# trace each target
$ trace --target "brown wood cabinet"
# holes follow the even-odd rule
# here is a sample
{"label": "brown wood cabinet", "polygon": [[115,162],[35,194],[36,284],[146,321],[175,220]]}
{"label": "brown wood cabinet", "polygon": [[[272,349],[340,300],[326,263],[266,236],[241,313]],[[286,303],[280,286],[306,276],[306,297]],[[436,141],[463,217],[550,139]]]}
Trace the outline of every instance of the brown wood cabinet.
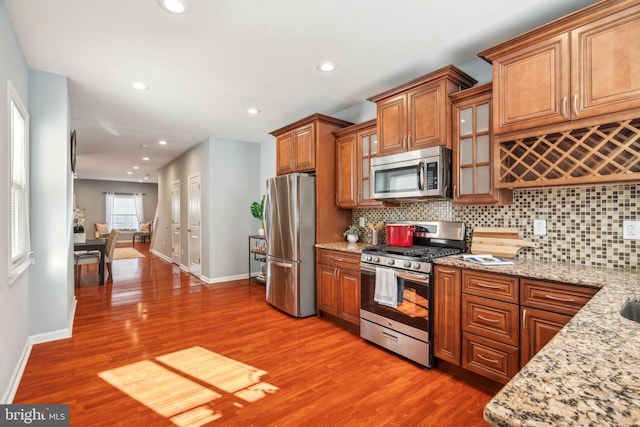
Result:
{"label": "brown wood cabinet", "polygon": [[502,383],[508,382],[519,370],[519,345],[520,341],[519,322],[519,282],[517,277],[462,269],[462,313],[461,317],[462,341],[462,367]]}
{"label": "brown wood cabinet", "polygon": [[447,66],[380,94],[367,98],[377,104],[377,129],[379,141],[379,153],[383,155],[409,151],[437,145],[451,146],[450,102],[448,96],[452,93],[473,86],[477,81],[454,66]]}
{"label": "brown wood cabinet", "polygon": [[434,336],[433,340],[434,350],[434,356],[451,363],[457,366],[461,366],[461,328],[460,323],[461,291],[461,269],[446,266],[436,265],[434,269]]}
{"label": "brown wood cabinet", "polygon": [[434,356],[440,359],[503,384],[510,380],[571,318],[599,289],[569,284],[551,282],[468,269],[437,265],[434,268]]}
{"label": "brown wood cabinet", "polygon": [[383,202],[375,200],[371,196],[370,167],[371,159],[378,155],[378,144],[376,119],[354,125],[334,132],[336,139],[336,196],[336,204],[343,208],[366,207],[377,207],[384,206]]}
{"label": "brown wood cabinet", "polygon": [[453,141],[453,202],[459,204],[507,204],[512,202],[512,190],[495,188],[493,174],[494,170],[493,166],[494,156],[491,118],[492,114],[492,83],[485,84],[457,92],[449,96],[452,103]]}
{"label": "brown wood cabinet", "polygon": [[360,272],[359,268],[360,260],[359,254],[323,249],[317,249],[316,281],[317,291],[317,307],[319,315],[323,312],[334,316],[355,325],[359,326],[360,322]]}
{"label": "brown wood cabinet", "polygon": [[520,297],[521,311],[521,366],[525,365],[547,342],[551,340],[562,327],[597,293],[597,289],[573,285],[526,279],[521,279],[520,283],[521,291]]}
{"label": "brown wood cabinet", "polygon": [[613,113],[640,108],[640,56],[634,53],[640,52],[640,5],[631,1],[601,2],[484,51],[479,55],[493,62],[493,87],[495,100],[494,133],[500,134]]}
{"label": "brown wood cabinet", "polygon": [[338,119],[320,114],[314,114],[270,133],[276,137],[277,174],[296,172],[308,172],[316,175],[316,243],[329,243],[343,240],[342,232],[352,223],[351,213],[336,206],[336,146],[333,131],[351,125],[351,123]]}

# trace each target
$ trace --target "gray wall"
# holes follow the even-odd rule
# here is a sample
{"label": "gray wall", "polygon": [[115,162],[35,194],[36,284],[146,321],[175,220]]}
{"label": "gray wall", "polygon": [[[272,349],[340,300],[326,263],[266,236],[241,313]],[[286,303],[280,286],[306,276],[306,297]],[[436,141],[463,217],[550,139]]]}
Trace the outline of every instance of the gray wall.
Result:
{"label": "gray wall", "polygon": [[158,184],[154,183],[144,183],[119,181],[91,180],[76,179],[74,182],[74,206],[79,207],[85,210],[85,232],[88,238],[93,238],[95,230],[94,223],[106,223],[105,192],[130,193],[142,193],[146,194],[143,198],[144,222],[151,221],[155,212],[158,199]]}
{"label": "gray wall", "polygon": [[[201,173],[201,240],[202,278],[207,281],[214,282],[246,277],[248,266],[247,235],[256,233],[259,225],[251,216],[249,207],[253,201],[258,200],[262,195],[260,183],[260,145],[247,142],[210,138],[187,152],[160,170],[158,181],[158,198],[159,222],[153,250],[171,259],[171,184],[179,179],[181,191],[181,229],[186,231],[188,192],[188,177],[196,173]],[[188,235],[185,231],[180,238],[183,251],[181,258],[181,267],[186,270],[188,263]]]}
{"label": "gray wall", "polygon": [[[0,246],[0,403],[9,403],[13,393],[12,384],[16,377],[21,360],[28,345],[29,331],[29,269],[11,285],[8,284],[8,243],[9,235],[7,226],[8,222],[8,210],[6,206],[0,212]],[[0,200],[5,204],[9,199],[9,183],[7,171],[9,166],[8,128],[7,93],[7,80],[11,80],[24,103],[28,108],[28,69],[3,1],[0,0],[0,59],[0,119],[0,170]]]}

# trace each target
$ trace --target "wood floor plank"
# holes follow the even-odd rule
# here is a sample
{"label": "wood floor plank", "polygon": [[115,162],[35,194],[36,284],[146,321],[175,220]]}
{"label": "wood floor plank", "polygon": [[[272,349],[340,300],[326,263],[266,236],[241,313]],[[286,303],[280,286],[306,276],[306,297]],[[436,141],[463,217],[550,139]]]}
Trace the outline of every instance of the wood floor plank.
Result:
{"label": "wood floor plank", "polygon": [[[481,409],[492,398],[491,394],[437,369],[426,369],[364,341],[354,334],[326,320],[315,317],[295,319],[266,304],[264,286],[243,280],[217,284],[204,283],[150,253],[147,243],[135,243],[136,247],[146,258],[113,260],[113,274],[104,286],[97,286],[98,275],[96,266],[83,267],[81,287],[76,288],[77,308],[72,338],[34,346],[13,403],[69,403],[72,426],[165,426],[179,425],[244,426],[484,426]],[[241,363],[242,378],[225,378],[221,386],[229,390],[229,384],[240,384],[245,389],[229,392],[215,386],[216,376],[211,374],[213,353]],[[121,390],[100,377],[114,378],[114,373],[128,372],[129,366],[139,371],[133,378],[113,380],[127,383]],[[198,352],[205,353],[207,372],[198,373],[197,360],[176,360],[182,350],[193,358]],[[185,389],[167,391],[166,395],[186,396],[179,402],[162,402],[160,390],[168,384],[175,388],[185,383]],[[202,396],[222,396],[202,405]],[[177,410],[177,415],[165,416]]]}

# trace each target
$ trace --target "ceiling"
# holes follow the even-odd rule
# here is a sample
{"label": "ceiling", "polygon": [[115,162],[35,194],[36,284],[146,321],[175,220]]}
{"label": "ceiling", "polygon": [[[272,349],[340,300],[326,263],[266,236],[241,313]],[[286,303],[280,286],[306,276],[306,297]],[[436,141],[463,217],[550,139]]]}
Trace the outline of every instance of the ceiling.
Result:
{"label": "ceiling", "polygon": [[[315,112],[331,115],[355,105],[376,94],[448,64],[461,66],[479,61],[476,52],[595,2],[591,0],[546,0],[524,1],[502,0],[458,0],[438,1],[416,0],[189,0],[190,12],[179,16],[163,11],[155,0],[4,0],[30,69],[68,76],[73,128],[77,130],[77,178],[157,182],[157,170],[208,137],[261,143],[273,139],[268,133]],[[316,67],[325,60],[338,64],[335,72],[319,72]],[[142,80],[150,89],[136,92],[129,83]],[[260,114],[248,115],[248,107],[259,108]],[[157,144],[160,139],[168,141],[164,147]]]}

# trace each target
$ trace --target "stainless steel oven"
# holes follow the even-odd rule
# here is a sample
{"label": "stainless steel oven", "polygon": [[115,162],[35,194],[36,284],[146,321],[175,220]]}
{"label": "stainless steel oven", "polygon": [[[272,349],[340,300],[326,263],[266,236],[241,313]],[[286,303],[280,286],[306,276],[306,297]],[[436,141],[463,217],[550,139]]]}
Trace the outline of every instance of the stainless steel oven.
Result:
{"label": "stainless steel oven", "polygon": [[360,333],[361,337],[426,367],[432,367],[433,313],[433,292],[432,259],[455,254],[465,251],[465,224],[458,222],[434,221],[398,221],[414,226],[413,244],[407,247],[383,245],[371,246],[364,249],[361,256],[361,288]]}
{"label": "stainless steel oven", "polygon": [[368,340],[427,367],[431,367],[431,339],[429,331],[431,332],[432,294],[430,274],[414,273],[393,269],[396,274],[398,302],[395,308],[374,301],[376,269],[385,267],[374,267],[367,265],[361,265],[361,336]]}

